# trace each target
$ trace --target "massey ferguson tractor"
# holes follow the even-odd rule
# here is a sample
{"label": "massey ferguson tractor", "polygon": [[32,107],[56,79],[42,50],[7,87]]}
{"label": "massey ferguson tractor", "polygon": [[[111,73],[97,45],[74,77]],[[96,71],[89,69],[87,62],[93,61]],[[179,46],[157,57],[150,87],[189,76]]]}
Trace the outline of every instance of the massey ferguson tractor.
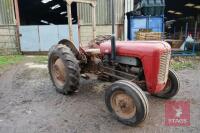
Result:
{"label": "massey ferguson tractor", "polygon": [[[96,19],[95,13],[96,1],[92,0],[66,0],[68,13],[69,35],[69,40],[65,39],[61,40],[57,45],[52,46],[49,52],[48,66],[51,79],[57,91],[65,95],[73,94],[80,86],[80,78],[87,73],[96,74],[99,79],[111,81],[112,83],[105,91],[105,103],[108,109],[115,118],[122,123],[127,125],[134,126],[144,121],[148,114],[149,108],[148,101],[145,92],[157,97],[166,99],[171,98],[177,94],[179,90],[179,81],[175,72],[169,68],[171,53],[171,48],[169,44],[163,41],[115,41],[115,18],[114,1],[111,0],[112,18],[112,35],[102,36],[96,37]],[[92,7],[93,25],[92,27],[93,31],[93,40],[89,42],[88,47],[82,47],[76,48],[73,42],[73,38],[71,8],[71,4],[74,2],[89,3]]]}

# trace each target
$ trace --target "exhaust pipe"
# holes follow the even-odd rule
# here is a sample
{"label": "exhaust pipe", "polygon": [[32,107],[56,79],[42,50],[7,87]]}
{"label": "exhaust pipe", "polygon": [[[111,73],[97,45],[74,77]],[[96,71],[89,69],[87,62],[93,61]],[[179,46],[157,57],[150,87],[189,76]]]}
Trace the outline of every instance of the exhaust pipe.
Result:
{"label": "exhaust pipe", "polygon": [[112,14],[112,35],[111,44],[111,48],[112,52],[111,53],[111,58],[113,62],[116,58],[116,44],[115,29],[115,5],[114,1],[116,0],[111,0],[111,4]]}

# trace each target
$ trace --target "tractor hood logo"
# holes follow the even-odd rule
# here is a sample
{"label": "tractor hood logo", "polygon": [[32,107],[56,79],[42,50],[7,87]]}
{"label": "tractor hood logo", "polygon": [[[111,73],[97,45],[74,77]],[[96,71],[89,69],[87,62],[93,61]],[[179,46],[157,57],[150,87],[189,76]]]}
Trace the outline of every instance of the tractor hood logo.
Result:
{"label": "tractor hood logo", "polygon": [[190,126],[190,103],[187,101],[167,101],[165,104],[165,125],[168,126]]}

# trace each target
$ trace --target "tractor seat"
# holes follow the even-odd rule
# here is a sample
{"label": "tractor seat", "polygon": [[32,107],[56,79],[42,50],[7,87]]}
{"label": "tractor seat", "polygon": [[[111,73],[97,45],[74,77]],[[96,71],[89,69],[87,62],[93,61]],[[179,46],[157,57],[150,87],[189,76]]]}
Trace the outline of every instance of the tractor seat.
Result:
{"label": "tractor seat", "polygon": [[99,48],[91,48],[89,49],[84,49],[85,52],[91,55],[99,55],[101,53]]}

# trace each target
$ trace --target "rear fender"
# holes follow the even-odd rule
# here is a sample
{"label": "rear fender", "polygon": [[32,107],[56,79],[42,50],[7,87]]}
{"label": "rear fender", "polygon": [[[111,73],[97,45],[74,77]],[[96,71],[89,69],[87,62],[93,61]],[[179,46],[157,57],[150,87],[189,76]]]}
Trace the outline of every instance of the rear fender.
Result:
{"label": "rear fender", "polygon": [[77,49],[73,43],[73,42],[70,41],[66,39],[63,39],[59,41],[58,44],[62,44],[70,48],[73,53],[77,59],[80,59],[80,55],[81,56],[78,49]]}

